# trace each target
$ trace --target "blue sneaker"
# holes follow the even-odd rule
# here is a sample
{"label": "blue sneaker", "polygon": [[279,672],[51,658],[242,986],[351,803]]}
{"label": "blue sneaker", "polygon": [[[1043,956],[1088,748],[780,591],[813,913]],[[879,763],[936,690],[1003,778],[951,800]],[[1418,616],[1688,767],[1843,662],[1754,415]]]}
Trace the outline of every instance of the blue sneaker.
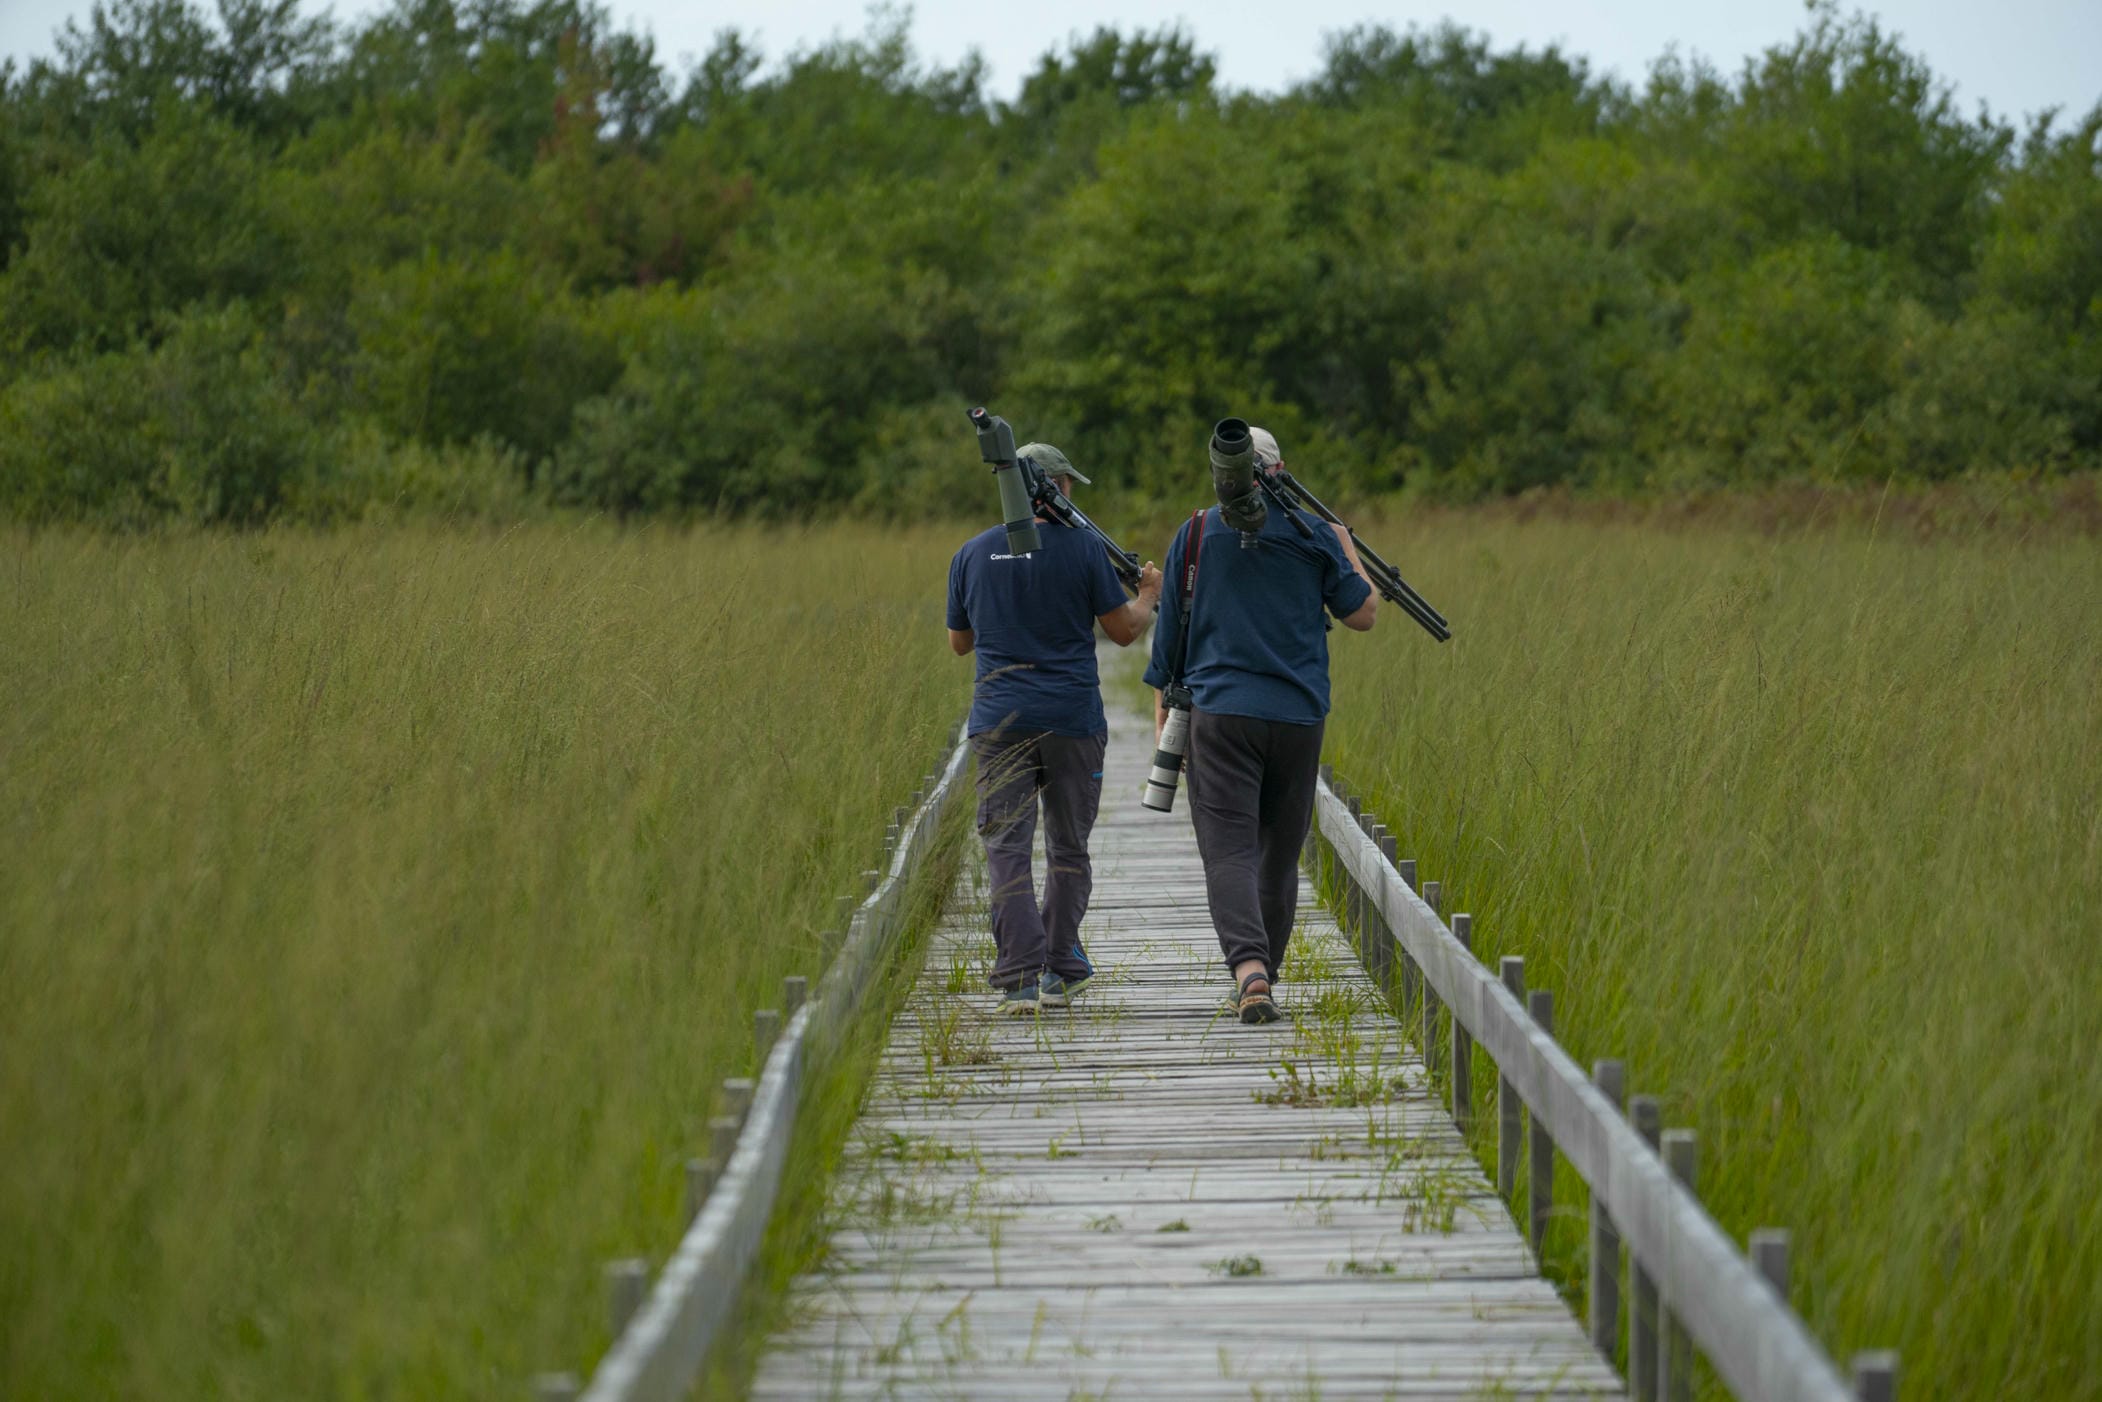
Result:
{"label": "blue sneaker", "polygon": [[1042,1004],[1048,1007],[1065,1007],[1092,982],[1092,974],[1070,979],[1047,971],[1040,979],[1040,996]]}
{"label": "blue sneaker", "polygon": [[1004,990],[997,1008],[1002,1014],[1017,1016],[1036,1014],[1041,1010],[1041,1000],[1039,982],[1036,978],[1013,989]]}

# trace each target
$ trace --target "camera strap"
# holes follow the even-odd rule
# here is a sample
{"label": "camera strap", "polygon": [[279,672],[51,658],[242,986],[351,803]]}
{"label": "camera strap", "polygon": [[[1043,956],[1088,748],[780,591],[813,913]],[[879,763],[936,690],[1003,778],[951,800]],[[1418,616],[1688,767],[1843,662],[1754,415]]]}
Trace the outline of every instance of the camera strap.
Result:
{"label": "camera strap", "polygon": [[1178,636],[1171,681],[1173,685],[1180,686],[1183,679],[1188,649],[1195,590],[1200,560],[1206,510],[1201,508],[1191,514],[1185,542],[1186,555],[1180,591],[1181,628]]}

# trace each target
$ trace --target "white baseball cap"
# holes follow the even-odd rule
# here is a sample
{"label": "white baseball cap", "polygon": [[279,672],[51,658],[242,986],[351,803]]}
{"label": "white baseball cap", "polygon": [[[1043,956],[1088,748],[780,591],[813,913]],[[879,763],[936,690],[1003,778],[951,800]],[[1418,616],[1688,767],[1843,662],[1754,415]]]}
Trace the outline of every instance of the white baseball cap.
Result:
{"label": "white baseball cap", "polygon": [[1249,432],[1258,461],[1265,466],[1276,466],[1281,464],[1281,451],[1274,435],[1264,428],[1251,426]]}

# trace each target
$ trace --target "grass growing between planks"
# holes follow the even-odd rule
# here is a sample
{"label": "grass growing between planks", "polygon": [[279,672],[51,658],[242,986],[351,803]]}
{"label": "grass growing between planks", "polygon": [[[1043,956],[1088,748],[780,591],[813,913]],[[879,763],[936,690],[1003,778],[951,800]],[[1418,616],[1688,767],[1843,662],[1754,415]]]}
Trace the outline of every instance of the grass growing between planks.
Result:
{"label": "grass growing between planks", "polygon": [[[1441,518],[1435,531],[1392,524],[1365,532],[1454,623],[1455,640],[1438,647],[1391,607],[1371,638],[1336,635],[1336,697],[1327,754],[1446,892],[1446,909],[1473,911],[1478,955],[1524,954],[1528,985],[1555,990],[1557,1035],[1580,1061],[1626,1056],[1632,1090],[1663,1095],[1667,1122],[1699,1130],[1701,1196],[1738,1240],[1760,1224],[1794,1229],[1793,1302],[1837,1359],[1869,1345],[1901,1349],[1907,1397],[2102,1397],[2102,1219],[2092,1175],[2102,1156],[2102,969],[2093,958],[2102,905],[2102,564],[2091,541],[1922,543],[1849,526],[1780,535]],[[1564,1280],[1582,1281],[1582,1194],[1564,1166],[1548,1256]]]}
{"label": "grass growing between planks", "polygon": [[669,533],[547,526],[494,535],[439,530],[125,539],[12,533],[0,554],[0,1140],[0,1396],[514,1396],[539,1369],[588,1367],[605,1345],[601,1263],[629,1252],[662,1262],[680,1232],[684,1159],[703,1145],[716,1082],[751,1068],[751,1008],[776,1005],[781,975],[817,972],[834,899],[879,852],[885,820],[938,756],[969,691],[969,668],[947,654],[938,613],[947,535],[826,531]]}

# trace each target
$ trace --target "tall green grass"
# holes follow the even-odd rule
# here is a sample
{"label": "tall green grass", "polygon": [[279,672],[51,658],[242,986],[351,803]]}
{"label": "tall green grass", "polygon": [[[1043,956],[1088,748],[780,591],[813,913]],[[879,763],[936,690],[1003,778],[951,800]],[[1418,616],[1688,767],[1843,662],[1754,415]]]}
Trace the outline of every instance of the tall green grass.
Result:
{"label": "tall green grass", "polygon": [[[1762,1223],[1795,1229],[1794,1303],[1836,1356],[1882,1344],[1902,1349],[1907,1397],[2102,1398],[2102,960],[2102,555],[2092,541],[1919,543],[1852,528],[1774,535],[1445,519],[1369,532],[1454,622],[1456,637],[1441,648],[1390,608],[1373,636],[1341,638],[1328,753],[1448,893],[1448,908],[1475,912],[1478,952],[1524,954],[1529,985],[1555,990],[1557,1034],[1580,1060],[1627,1056],[1634,1090],[1664,1095],[1667,1121],[1699,1130],[1701,1195],[1738,1239]],[[1568,1279],[1580,1279],[1581,1214],[1556,1222],[1549,1253]],[[1582,1202],[1566,1176],[1559,1200]]]}
{"label": "tall green grass", "polygon": [[517,1396],[531,1371],[585,1366],[604,1345],[600,1264],[614,1254],[665,1255],[681,1228],[682,1161],[701,1144],[716,1081],[750,1066],[750,1009],[775,1004],[781,974],[817,971],[834,900],[877,853],[884,819],[938,755],[969,690],[969,669],[944,647],[938,610],[948,536],[824,531],[676,533],[542,526],[495,535],[431,530],[142,539],[13,533],[0,543],[0,1387],[3,1396]]}

